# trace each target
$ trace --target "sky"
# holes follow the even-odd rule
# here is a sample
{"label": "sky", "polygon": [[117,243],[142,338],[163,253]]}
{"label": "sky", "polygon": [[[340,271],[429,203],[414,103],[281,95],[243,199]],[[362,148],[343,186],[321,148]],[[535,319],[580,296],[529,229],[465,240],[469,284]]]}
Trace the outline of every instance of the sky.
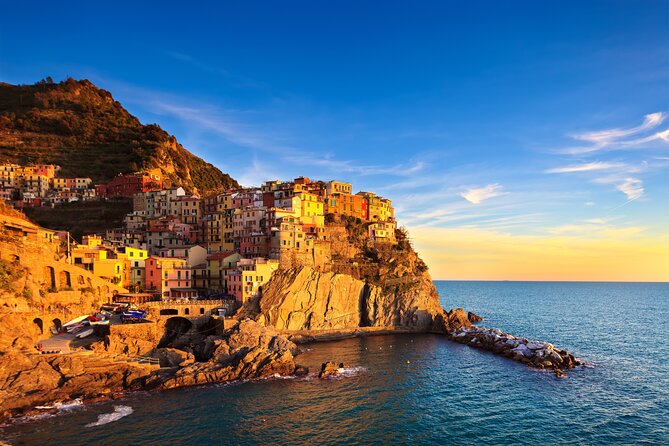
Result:
{"label": "sky", "polygon": [[339,2],[267,1],[90,3],[74,1],[54,4],[27,1],[6,3],[0,18],[0,82],[29,84],[50,75],[54,80],[86,78],[108,91],[144,123],[157,123],[189,149],[246,185],[300,176],[350,181],[356,190],[372,190],[393,200],[399,224],[408,228],[415,247],[428,264],[433,278],[460,280],[538,280],[669,281],[669,1],[538,1]]}

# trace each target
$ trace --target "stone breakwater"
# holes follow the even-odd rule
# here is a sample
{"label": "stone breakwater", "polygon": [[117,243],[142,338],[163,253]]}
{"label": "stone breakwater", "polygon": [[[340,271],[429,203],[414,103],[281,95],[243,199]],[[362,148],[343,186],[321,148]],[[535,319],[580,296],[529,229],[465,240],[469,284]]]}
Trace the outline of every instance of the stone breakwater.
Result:
{"label": "stone breakwater", "polygon": [[454,341],[476,348],[496,353],[523,363],[531,367],[542,369],[553,369],[558,376],[562,376],[565,370],[581,365],[581,361],[565,350],[559,349],[547,342],[534,341],[514,336],[497,329],[478,327],[473,326],[468,328],[462,327],[448,333],[447,336]]}

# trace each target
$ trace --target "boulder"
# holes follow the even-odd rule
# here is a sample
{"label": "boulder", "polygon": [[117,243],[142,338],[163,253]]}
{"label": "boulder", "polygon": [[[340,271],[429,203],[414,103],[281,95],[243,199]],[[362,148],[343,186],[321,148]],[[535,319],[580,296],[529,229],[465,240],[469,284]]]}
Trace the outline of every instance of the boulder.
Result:
{"label": "boulder", "polygon": [[464,309],[460,308],[452,309],[446,313],[447,315],[448,326],[450,330],[456,329],[462,327],[467,328],[471,327],[471,324]]}
{"label": "boulder", "polygon": [[299,365],[295,367],[294,375],[300,377],[307,376],[309,372],[309,370],[308,368],[304,366]]}
{"label": "boulder", "polygon": [[337,363],[329,361],[322,364],[321,369],[319,373],[319,378],[326,378],[336,376],[340,367]]}
{"label": "boulder", "polygon": [[195,359],[192,353],[174,348],[157,348],[153,356],[158,358],[161,367],[175,367],[180,366],[182,367],[194,363]]}
{"label": "boulder", "polygon": [[483,321],[483,318],[480,316],[470,311],[470,312],[467,313],[467,317],[469,321],[469,322],[474,323]]}

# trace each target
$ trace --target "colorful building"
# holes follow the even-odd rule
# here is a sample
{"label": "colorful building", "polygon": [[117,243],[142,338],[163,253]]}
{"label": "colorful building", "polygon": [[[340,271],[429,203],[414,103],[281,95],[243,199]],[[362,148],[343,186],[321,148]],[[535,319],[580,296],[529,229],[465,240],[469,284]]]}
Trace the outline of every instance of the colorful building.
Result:
{"label": "colorful building", "polygon": [[226,272],[235,267],[237,263],[242,257],[240,254],[232,251],[213,253],[207,257],[206,264],[207,288],[214,291],[225,292],[227,291],[227,276]]}
{"label": "colorful building", "polygon": [[[151,256],[146,259],[145,266],[145,282],[144,291],[151,292],[160,295],[162,299],[170,299],[170,287],[176,284],[180,288],[179,283],[183,282],[183,286],[186,288],[190,287],[190,269],[187,265],[186,260],[175,258],[164,258],[155,256]],[[188,279],[187,278],[186,271],[188,271]],[[188,287],[186,285],[188,280]]]}
{"label": "colorful building", "polygon": [[131,197],[135,194],[162,189],[162,177],[157,171],[128,174],[120,174],[116,177],[106,184],[96,186],[98,196],[103,197],[123,196],[127,197]]}
{"label": "colorful building", "polygon": [[229,270],[227,280],[227,286],[228,294],[235,296],[238,303],[243,303],[256,296],[261,292],[262,286],[269,281],[273,272],[279,268],[279,260],[256,258],[254,259],[240,259],[237,263],[236,268]]}

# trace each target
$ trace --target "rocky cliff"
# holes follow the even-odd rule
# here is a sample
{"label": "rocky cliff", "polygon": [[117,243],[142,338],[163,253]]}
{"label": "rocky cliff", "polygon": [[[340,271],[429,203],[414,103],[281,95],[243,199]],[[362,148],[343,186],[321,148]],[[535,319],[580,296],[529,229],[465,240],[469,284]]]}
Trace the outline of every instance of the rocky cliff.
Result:
{"label": "rocky cliff", "polygon": [[[208,356],[197,361],[192,353],[182,349],[170,348],[158,348],[154,341],[151,353],[161,364],[143,364],[130,360],[125,355],[132,352],[120,347],[122,342],[134,343],[130,337],[112,340],[112,351],[106,352],[102,341],[94,347],[95,355],[28,355],[12,349],[0,354],[0,421],[14,416],[47,411],[57,411],[58,403],[81,398],[84,402],[113,397],[125,391],[145,389],[162,389],[239,380],[291,375],[299,371],[294,359],[297,352],[297,346],[272,328],[262,326],[252,320],[243,320],[219,336],[208,336],[206,340]],[[47,406],[53,409],[33,409],[37,406]]]}
{"label": "rocky cliff", "polygon": [[316,269],[305,265],[279,269],[262,291],[262,296],[243,309],[241,314],[254,316],[260,323],[273,326],[281,330],[314,330],[353,329],[361,327],[396,327],[419,331],[443,331],[450,328],[470,325],[465,314],[463,319],[444,312],[439,303],[439,298],[427,268],[412,247],[405,230],[397,229],[397,243],[377,243],[370,241],[367,235],[367,224],[353,219],[329,216],[328,227],[332,242],[332,263],[325,268]]}
{"label": "rocky cliff", "polygon": [[78,81],[70,78],[60,83],[43,81],[33,85],[12,85],[0,82],[0,159],[23,164],[38,163],[52,163],[62,166],[62,176],[81,177],[91,177],[95,183],[108,181],[117,174],[156,168],[160,170],[167,181],[203,195],[223,190],[238,184],[231,177],[188,151],[172,136],[155,124],[143,125],[106,91],[85,80]]}
{"label": "rocky cliff", "polygon": [[308,267],[302,267],[276,271],[270,283],[263,291],[262,297],[258,303],[258,322],[284,330],[320,330],[365,327],[403,327],[423,331],[437,330],[439,318],[443,313],[438,301],[435,290],[428,277],[415,282],[409,287],[401,286],[407,284],[379,286],[356,278],[348,274],[316,271]]}

